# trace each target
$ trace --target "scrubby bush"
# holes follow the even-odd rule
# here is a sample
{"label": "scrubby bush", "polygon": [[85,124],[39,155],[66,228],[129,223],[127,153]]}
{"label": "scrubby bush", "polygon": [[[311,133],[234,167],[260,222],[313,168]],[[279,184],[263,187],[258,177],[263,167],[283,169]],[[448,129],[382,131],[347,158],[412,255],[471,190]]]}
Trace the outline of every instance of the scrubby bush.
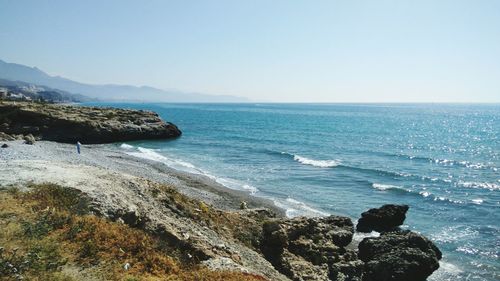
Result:
{"label": "scrubby bush", "polygon": [[[6,231],[0,232],[0,280],[30,280],[39,281],[46,280],[63,281],[86,280],[85,275],[80,278],[67,276],[63,269],[67,266],[75,267],[106,280],[184,280],[188,281],[217,280],[239,281],[254,280],[266,280],[260,276],[238,272],[216,272],[200,266],[180,263],[178,249],[173,248],[158,238],[138,229],[89,214],[89,200],[80,191],[51,184],[29,185],[29,191],[24,193],[14,189],[0,191],[0,228]],[[186,203],[181,211],[194,216],[200,204],[177,193],[172,193],[170,200],[179,204]],[[212,208],[207,206],[207,218],[216,214]],[[131,266],[127,269],[123,268],[126,263]]]}

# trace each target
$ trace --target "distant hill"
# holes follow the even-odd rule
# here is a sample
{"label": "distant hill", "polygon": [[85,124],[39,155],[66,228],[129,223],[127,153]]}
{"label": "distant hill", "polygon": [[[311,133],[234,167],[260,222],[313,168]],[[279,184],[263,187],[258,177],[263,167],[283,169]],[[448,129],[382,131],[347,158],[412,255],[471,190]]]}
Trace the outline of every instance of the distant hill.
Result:
{"label": "distant hill", "polygon": [[[41,86],[36,84],[19,81],[13,81],[0,78],[0,98],[6,99],[10,99],[14,100],[19,99],[24,100],[29,99],[35,101],[43,101],[57,103],[80,102],[95,101],[96,99],[91,98],[78,94],[72,94],[58,89],[54,89],[46,86]],[[7,90],[5,94],[3,90]]]}
{"label": "distant hill", "polygon": [[101,85],[85,84],[61,77],[57,76],[51,76],[36,67],[30,67],[20,64],[10,63],[0,60],[0,78],[13,81],[21,81],[49,87],[101,100],[116,101],[144,101],[167,102],[245,102],[249,100],[239,97],[223,95],[210,95],[194,93],[188,93],[180,91],[168,91],[146,86],[139,87],[127,85],[117,85],[111,84]]}

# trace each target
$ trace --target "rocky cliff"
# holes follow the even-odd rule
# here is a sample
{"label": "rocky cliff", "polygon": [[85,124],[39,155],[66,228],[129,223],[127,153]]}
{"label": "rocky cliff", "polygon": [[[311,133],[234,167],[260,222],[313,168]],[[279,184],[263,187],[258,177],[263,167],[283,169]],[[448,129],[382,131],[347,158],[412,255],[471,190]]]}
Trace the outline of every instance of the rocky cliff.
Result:
{"label": "rocky cliff", "polygon": [[158,114],[149,111],[94,107],[75,106],[21,102],[0,102],[0,132],[4,139],[13,138],[18,138],[22,135],[32,135],[37,139],[71,143],[80,142],[89,144],[146,139],[164,139],[177,137],[181,135],[181,131],[172,123],[162,121]]}

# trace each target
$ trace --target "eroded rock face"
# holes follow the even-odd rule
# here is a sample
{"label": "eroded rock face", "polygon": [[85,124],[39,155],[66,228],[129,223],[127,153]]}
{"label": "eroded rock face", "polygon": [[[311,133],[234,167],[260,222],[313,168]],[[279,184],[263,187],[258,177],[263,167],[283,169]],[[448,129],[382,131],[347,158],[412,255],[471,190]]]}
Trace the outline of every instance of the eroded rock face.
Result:
{"label": "eroded rock face", "polygon": [[0,130],[5,137],[16,135],[26,135],[31,134],[37,139],[71,143],[79,141],[84,144],[103,143],[144,139],[161,139],[177,137],[181,135],[181,131],[172,123],[162,121],[160,117],[154,112],[139,110],[131,110],[110,108],[88,107],[70,106],[51,104],[43,104],[16,102],[2,102],[0,106]]}
{"label": "eroded rock face", "polygon": [[439,261],[442,255],[439,249],[429,240],[423,236],[414,232],[408,231],[383,232],[380,237],[365,238],[359,245],[359,251],[358,256],[365,264],[365,271],[363,281],[425,281],[433,272],[439,268]]}
{"label": "eroded rock face", "polygon": [[26,144],[33,145],[36,141],[33,135],[31,134],[29,134],[25,136],[24,139],[24,143]]}
{"label": "eroded rock face", "polygon": [[344,248],[351,242],[354,231],[353,223],[348,217],[334,216],[319,218],[309,218],[301,217],[289,219],[278,219],[264,224],[261,249],[266,258],[280,271],[293,280],[338,280],[339,275],[345,276],[347,272],[352,273],[348,280],[360,280],[355,278],[362,275],[362,263],[357,262],[356,253]]}
{"label": "eroded rock face", "polygon": [[398,229],[396,228],[403,224],[403,223],[406,218],[406,213],[410,207],[407,205],[397,205],[390,204],[381,206],[380,208],[374,208],[362,213],[357,225],[356,230],[360,232],[368,232],[375,231],[379,232],[392,231]]}

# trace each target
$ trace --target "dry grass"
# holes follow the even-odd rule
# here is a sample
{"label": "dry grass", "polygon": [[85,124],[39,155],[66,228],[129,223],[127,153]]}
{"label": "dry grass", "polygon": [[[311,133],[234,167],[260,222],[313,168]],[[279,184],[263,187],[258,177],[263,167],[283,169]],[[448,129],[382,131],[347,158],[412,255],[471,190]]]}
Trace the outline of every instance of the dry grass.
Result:
{"label": "dry grass", "polygon": [[246,216],[236,212],[225,211],[219,210],[200,201],[188,197],[180,193],[173,187],[166,185],[155,185],[150,187],[151,194],[161,202],[165,207],[170,209],[175,212],[191,218],[196,221],[212,229],[225,237],[232,237],[245,245],[258,251],[261,237],[262,226],[270,217],[256,215],[254,216]]}
{"label": "dry grass", "polygon": [[[176,250],[167,246],[158,238],[123,224],[112,222],[89,214],[88,201],[79,191],[50,184],[31,186],[31,191],[24,193],[14,190],[0,192],[0,256],[0,280],[18,280],[22,276],[24,280],[53,280],[58,281],[87,280],[89,275],[98,280],[230,280],[266,280],[262,277],[238,272],[215,272],[196,265],[186,266],[178,261]],[[199,203],[184,197],[176,192],[172,192],[171,200],[178,203],[175,207],[180,211],[190,213],[190,208],[199,209]],[[222,219],[208,207],[198,215],[211,223]],[[79,268],[76,274],[67,268]],[[128,270],[123,269],[126,263],[131,264]],[[85,272],[86,275],[79,275],[78,272]]]}

